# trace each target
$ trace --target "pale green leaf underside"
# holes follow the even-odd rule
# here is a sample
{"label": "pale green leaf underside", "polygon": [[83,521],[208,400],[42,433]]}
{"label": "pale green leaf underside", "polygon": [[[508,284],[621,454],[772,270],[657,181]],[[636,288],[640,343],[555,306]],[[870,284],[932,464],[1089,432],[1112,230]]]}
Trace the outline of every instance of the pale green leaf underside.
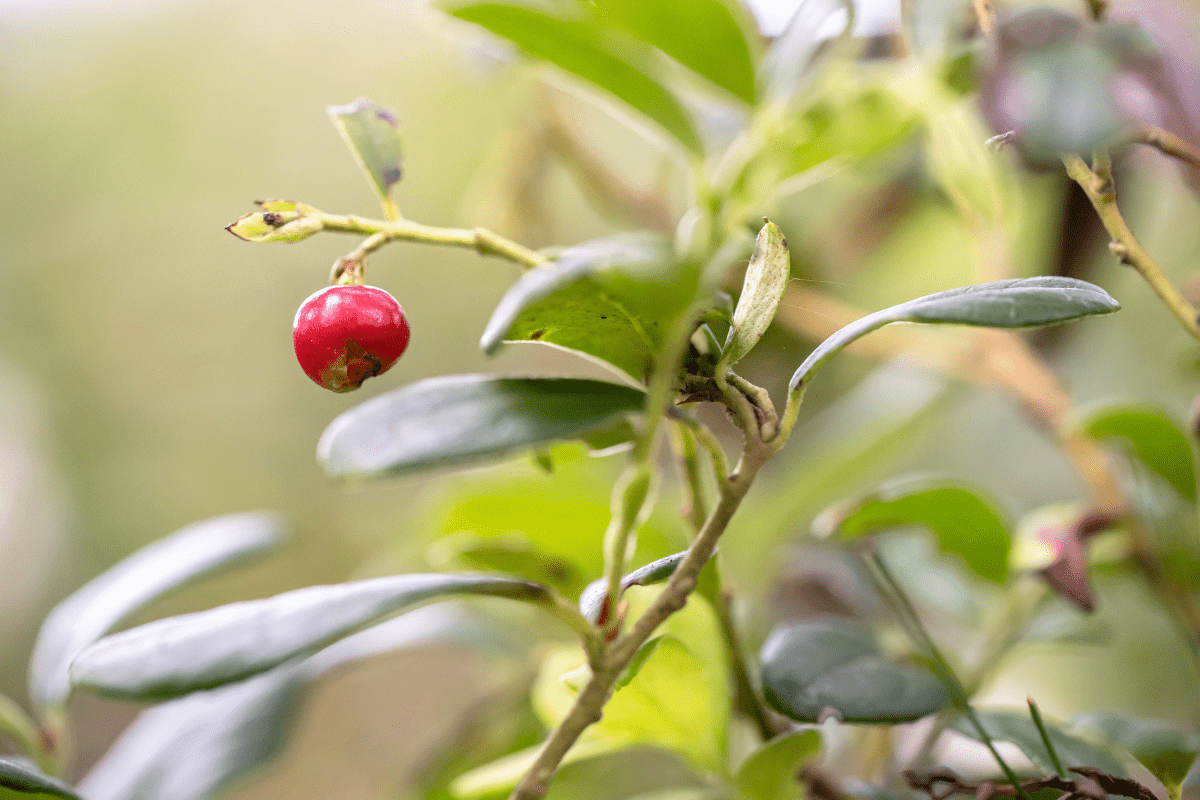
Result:
{"label": "pale green leaf underside", "polygon": [[[688,552],[682,551],[656,560],[624,576],[620,583],[620,588],[622,592],[633,586],[648,586],[666,581],[675,571]],[[607,580],[599,579],[589,584],[579,596],[579,610],[589,621],[596,622],[607,590]]]}
{"label": "pale green leaf underside", "polygon": [[265,513],[241,513],[216,518],[191,525],[162,540],[145,547],[94,579],[51,610],[41,628],[30,661],[29,692],[36,706],[42,709],[63,704],[70,691],[69,666],[76,653],[97,640],[122,620],[164,594],[209,573],[263,554],[278,545],[284,525],[278,517]]}
{"label": "pale green leaf underside", "polygon": [[1119,309],[1119,304],[1101,288],[1087,282],[1065,277],[1036,277],[1000,281],[944,291],[875,312],[843,328],[820,344],[805,360],[790,380],[790,388],[795,391],[820,366],[854,340],[891,322],[910,322],[971,325],[980,327],[1017,328],[1033,327],[1063,322],[1087,316],[1111,313]]}
{"label": "pale green leaf underside", "polygon": [[780,229],[773,223],[767,222],[760,231],[744,279],[743,288],[733,315],[731,329],[721,357],[722,364],[731,365],[737,363],[760,341],[773,319],[790,277],[790,262],[787,243]]}
{"label": "pale green leaf underside", "polygon": [[140,700],[169,698],[247,678],[280,665],[296,657],[309,655],[365,626],[371,625],[407,608],[442,597],[465,594],[486,595],[528,600],[540,598],[545,588],[523,581],[478,575],[416,574],[394,576],[334,585],[309,587],[258,600],[231,604],[206,611],[160,620],[104,638],[78,655],[71,668],[73,684],[106,696]]}
{"label": "pale green leaf underside", "polygon": [[485,375],[458,375],[427,379],[377,397],[341,414],[327,427],[318,444],[318,460],[332,477],[379,477],[495,460],[517,451],[562,440],[585,438],[590,434],[609,429],[644,406],[644,393],[637,389],[600,381],[564,378],[507,378]]}

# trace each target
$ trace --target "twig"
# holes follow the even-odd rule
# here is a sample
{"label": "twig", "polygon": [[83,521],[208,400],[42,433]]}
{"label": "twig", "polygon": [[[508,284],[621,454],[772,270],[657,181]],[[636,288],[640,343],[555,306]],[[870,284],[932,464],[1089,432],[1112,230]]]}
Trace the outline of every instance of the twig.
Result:
{"label": "twig", "polygon": [[1061,778],[1066,778],[1066,771],[1057,753],[1036,703],[1031,697],[1027,697],[1027,703],[1034,723],[1038,730],[1056,773]]}
{"label": "twig", "polygon": [[658,597],[628,631],[611,644],[576,699],[568,714],[545,742],[532,765],[510,796],[510,800],[537,800],[545,795],[551,778],[565,755],[586,728],[600,719],[603,706],[617,678],[660,624],[685,605],[688,597],[696,588],[700,571],[711,556],[720,537],[748,491],[761,467],[773,452],[750,437],[741,461],[688,551]]}
{"label": "twig", "polygon": [[1195,168],[1200,169],[1200,149],[1178,136],[1164,129],[1153,126],[1146,125],[1140,127],[1135,135],[1134,142],[1154,147],[1166,154],[1186,163]]}
{"label": "twig", "polygon": [[1112,239],[1109,248],[1121,262],[1134,268],[1151,287],[1188,333],[1196,339],[1200,339],[1200,321],[1195,307],[1170,283],[1161,267],[1136,238],[1126,223],[1117,205],[1115,187],[1110,176],[1095,172],[1078,156],[1070,155],[1062,158],[1069,176],[1079,184],[1088,197]]}

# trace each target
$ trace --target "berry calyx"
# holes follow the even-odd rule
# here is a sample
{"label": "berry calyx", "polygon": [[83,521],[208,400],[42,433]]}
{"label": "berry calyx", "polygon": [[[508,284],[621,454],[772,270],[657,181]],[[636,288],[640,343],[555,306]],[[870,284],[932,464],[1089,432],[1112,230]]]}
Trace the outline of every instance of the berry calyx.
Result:
{"label": "berry calyx", "polygon": [[356,389],[368,378],[381,374],[391,367],[407,347],[410,331],[404,312],[399,303],[384,289],[361,285],[326,286],[308,297],[298,309],[293,326],[293,339],[296,356],[305,373],[315,382],[335,392],[347,392]]}

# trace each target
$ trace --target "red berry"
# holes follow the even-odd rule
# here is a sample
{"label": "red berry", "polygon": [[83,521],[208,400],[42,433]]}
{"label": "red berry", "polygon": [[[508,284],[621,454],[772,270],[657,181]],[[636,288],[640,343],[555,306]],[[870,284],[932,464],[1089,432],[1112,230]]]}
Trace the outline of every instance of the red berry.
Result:
{"label": "red berry", "polygon": [[302,368],[313,381],[334,392],[346,392],[356,389],[368,378],[382,373],[391,367],[407,347],[410,331],[403,309],[388,292],[373,286],[346,285],[325,287],[307,298],[298,309],[294,322],[293,333],[295,353]]}

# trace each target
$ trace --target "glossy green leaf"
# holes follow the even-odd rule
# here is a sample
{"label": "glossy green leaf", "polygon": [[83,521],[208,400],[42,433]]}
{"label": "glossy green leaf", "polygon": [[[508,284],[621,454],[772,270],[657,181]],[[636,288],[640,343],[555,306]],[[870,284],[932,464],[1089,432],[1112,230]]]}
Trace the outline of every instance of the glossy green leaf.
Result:
{"label": "glossy green leaf", "polygon": [[0,756],[0,800],[81,800],[72,787],[56,778],[43,774],[30,762],[23,759]]}
{"label": "glossy green leaf", "polygon": [[163,595],[207,574],[267,553],[278,545],[283,529],[282,519],[270,514],[258,512],[227,515],[191,525],[138,551],[96,578],[57,605],[45,619],[34,647],[29,669],[29,693],[36,707],[43,710],[63,704],[70,691],[69,665],[80,650],[96,641],[122,620]]}
{"label": "glossy green leaf", "polygon": [[306,660],[294,662],[242,682],[163,703],[142,713],[81,782],[81,791],[88,800],[130,800],[134,798],[170,798],[174,800],[208,800],[224,794],[223,790],[278,755],[293,729],[301,703],[312,683],[342,666],[396,650],[447,641],[477,647],[482,642],[491,653],[506,647],[494,625],[477,620],[446,603],[407,613],[342,639]]}
{"label": "glossy green leaf", "polygon": [[[622,592],[633,586],[649,586],[666,581],[674,572],[688,552],[684,551],[661,558],[627,574],[619,583]],[[601,578],[589,584],[580,595],[579,600],[580,612],[593,623],[597,621],[607,588],[606,580]]]}
{"label": "glossy green leaf", "polygon": [[634,39],[617,42],[592,20],[560,18],[526,6],[496,2],[483,2],[449,7],[448,11],[457,18],[476,24],[513,43],[530,56],[550,63],[614,96],[651,120],[692,152],[702,153],[703,147],[692,120],[677,98],[654,77],[653,50]]}
{"label": "glossy green leaf", "polygon": [[790,262],[787,242],[778,226],[768,221],[759,232],[745,275],[741,294],[734,312],[730,331],[721,356],[721,364],[732,365],[741,360],[760,340],[773,320],[779,303],[790,279]]}
{"label": "glossy green leaf", "polygon": [[1131,455],[1177,490],[1181,495],[1189,499],[1196,499],[1196,474],[1192,446],[1179,425],[1160,410],[1151,406],[1137,405],[1118,405],[1105,408],[1089,414],[1080,425],[1092,437],[1098,439],[1116,439],[1127,443],[1131,451]]}
{"label": "glossy green leaf", "polygon": [[1071,731],[1097,739],[1127,752],[1135,758],[1166,786],[1170,795],[1176,798],[1179,787],[1200,750],[1200,735],[1195,731],[1185,733],[1160,722],[1133,718],[1107,711],[1093,711],[1078,715],[1071,722]]}
{"label": "glossy green leaf", "polygon": [[574,350],[615,368],[636,382],[649,372],[671,323],[689,303],[696,290],[693,277],[684,274],[672,265],[670,250],[661,238],[645,235],[627,235],[592,241],[568,249],[549,264],[526,272],[504,295],[491,317],[481,338],[481,347],[490,355],[505,341],[534,341]]}
{"label": "glossy green leaf", "polygon": [[22,760],[5,757],[0,757],[0,800],[48,800],[52,798],[61,798],[65,800],[81,800],[73,788],[59,780],[40,772],[31,764]]}
{"label": "glossy green leaf", "polygon": [[402,178],[402,145],[398,129],[398,118],[394,111],[379,105],[366,98],[360,98],[349,104],[327,107],[327,113],[382,202],[389,204],[392,187]]}
{"label": "glossy green leaf", "polygon": [[544,588],[524,581],[475,575],[418,574],[393,576],[334,585],[309,587],[258,600],[231,604],[206,611],[163,619],[104,638],[79,654],[70,668],[73,684],[106,696],[130,699],[164,699],[244,679],[318,650],[362,627],[374,624],[408,607],[451,595],[485,595],[535,601],[544,595]]}
{"label": "glossy green leaf", "polygon": [[[976,711],[976,715],[992,740],[1009,742],[1022,751],[1035,766],[1047,775],[1055,775],[1055,768],[1037,727],[1028,712]],[[1116,776],[1124,776],[1125,772],[1118,760],[1102,749],[1063,732],[1047,722],[1046,727],[1055,750],[1064,767],[1090,767],[1097,768]],[[958,732],[972,739],[981,740],[980,734],[969,719],[961,715],[954,718],[950,726]]]}
{"label": "glossy green leaf", "polygon": [[919,526],[932,530],[942,551],[961,557],[972,572],[990,581],[1002,583],[1007,579],[1010,538],[1005,524],[993,504],[965,485],[910,478],[889,483],[864,496],[844,501],[825,511],[813,524],[819,534],[853,538],[894,528]]}
{"label": "glossy green leaf", "polygon": [[223,789],[278,755],[292,727],[305,689],[305,674],[296,664],[236,684],[194,694],[145,710],[82,781],[79,790],[89,800],[131,800],[135,798],[171,798],[175,800],[211,800]]}
{"label": "glossy green leaf", "polygon": [[659,0],[655,2],[640,0],[596,0],[594,4],[600,20],[621,28],[659,48],[668,55],[749,104],[755,101],[755,67],[751,44],[731,5],[719,0]]}
{"label": "glossy green leaf", "polygon": [[342,413],[327,427],[318,443],[318,460],[333,477],[381,477],[494,460],[527,448],[580,437],[609,428],[642,407],[645,396],[640,390],[601,381],[563,378],[505,378],[486,375],[457,375],[427,379],[384,394]]}
{"label": "glossy green leaf", "polygon": [[820,344],[806,359],[792,377],[789,387],[795,390],[818,368],[853,341],[891,322],[913,322],[943,324],[961,324],[981,327],[1022,328],[1058,323],[1092,315],[1112,313],[1119,309],[1119,304],[1101,288],[1077,279],[1061,277],[1037,277],[1000,281],[948,290],[917,299],[873,313],[843,328]]}
{"label": "glossy green leaf", "polygon": [[831,617],[782,624],[772,631],[760,654],[764,697],[775,709],[797,721],[816,722],[832,714],[847,722],[874,723],[891,723],[914,720],[945,708],[951,702],[945,688],[930,671],[920,666],[893,662],[884,655],[869,632],[849,619]]}
{"label": "glossy green leaf", "polygon": [[803,787],[797,776],[800,769],[805,763],[817,754],[821,746],[821,736],[817,730],[787,732],[770,740],[749,755],[737,772],[735,784],[743,800],[799,800],[802,796]]}

